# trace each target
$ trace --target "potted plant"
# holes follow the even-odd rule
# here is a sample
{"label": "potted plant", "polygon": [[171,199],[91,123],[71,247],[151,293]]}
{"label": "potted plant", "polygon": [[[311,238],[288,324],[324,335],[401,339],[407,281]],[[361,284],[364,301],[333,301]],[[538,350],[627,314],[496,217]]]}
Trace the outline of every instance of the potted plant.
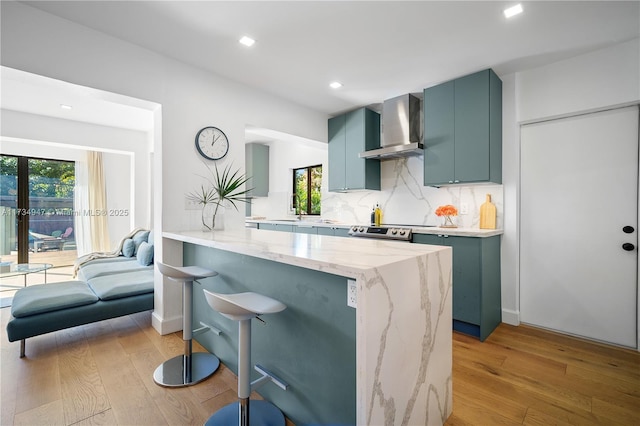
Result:
{"label": "potted plant", "polygon": [[[202,224],[208,230],[216,229],[216,219],[218,215],[220,206],[224,208],[231,205],[238,211],[237,202],[248,202],[247,194],[252,188],[243,189],[244,185],[251,179],[237,169],[232,172],[231,165],[227,165],[221,172],[216,165],[212,168],[207,166],[210,176],[204,177],[207,181],[208,185],[201,185],[201,189],[186,194],[187,198],[202,205]],[[207,213],[210,208],[214,208],[210,220]]]}

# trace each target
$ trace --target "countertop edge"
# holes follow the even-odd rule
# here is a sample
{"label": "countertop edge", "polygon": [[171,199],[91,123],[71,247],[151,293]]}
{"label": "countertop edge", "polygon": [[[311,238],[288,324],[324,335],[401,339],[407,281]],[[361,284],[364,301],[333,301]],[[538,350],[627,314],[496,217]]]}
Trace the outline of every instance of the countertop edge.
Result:
{"label": "countertop edge", "polygon": [[[446,235],[483,238],[501,235],[505,232],[501,229],[490,229],[466,228],[462,227],[458,228],[444,228],[437,226],[411,226],[412,232],[416,234]],[[258,224],[262,223],[269,224],[278,224],[295,226],[314,227],[323,227],[347,229],[351,228],[352,224],[305,221],[286,220],[254,219],[246,219],[245,222]]]}

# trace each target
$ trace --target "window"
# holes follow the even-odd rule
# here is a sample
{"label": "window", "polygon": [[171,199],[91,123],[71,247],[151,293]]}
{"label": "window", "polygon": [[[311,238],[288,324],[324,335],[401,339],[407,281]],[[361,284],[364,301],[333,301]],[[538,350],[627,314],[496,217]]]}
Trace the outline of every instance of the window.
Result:
{"label": "window", "polygon": [[322,165],[293,169],[293,193],[297,195],[294,197],[293,206],[297,213],[312,215],[321,215],[321,195]]}

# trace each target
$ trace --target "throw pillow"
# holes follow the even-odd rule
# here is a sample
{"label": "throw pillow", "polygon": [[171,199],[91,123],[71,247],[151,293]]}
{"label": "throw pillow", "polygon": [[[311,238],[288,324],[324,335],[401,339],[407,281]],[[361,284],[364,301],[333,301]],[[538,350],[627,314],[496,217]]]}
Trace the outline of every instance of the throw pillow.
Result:
{"label": "throw pillow", "polygon": [[150,231],[139,231],[133,236],[133,240],[135,244],[135,252],[137,255],[137,251],[142,242],[146,242]]}
{"label": "throw pillow", "polygon": [[137,252],[137,260],[142,266],[146,266],[150,265],[153,261],[154,250],[154,246],[145,241],[139,245]]}
{"label": "throw pillow", "polygon": [[133,257],[135,253],[135,243],[133,239],[126,239],[123,243],[122,252],[123,256],[128,257]]}

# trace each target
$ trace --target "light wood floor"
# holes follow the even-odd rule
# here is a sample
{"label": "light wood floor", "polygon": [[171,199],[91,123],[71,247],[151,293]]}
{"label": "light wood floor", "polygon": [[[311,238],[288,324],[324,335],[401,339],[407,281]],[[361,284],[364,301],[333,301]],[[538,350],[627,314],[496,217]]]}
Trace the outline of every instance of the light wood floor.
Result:
{"label": "light wood floor", "polygon": [[[180,333],[160,337],[151,326],[150,313],[137,314],[27,339],[27,358],[19,359],[19,342],[8,343],[4,326],[11,315],[7,307],[0,310],[2,324],[0,335],[1,363],[0,371],[1,425],[202,425],[212,412],[236,398],[236,379],[232,372],[224,367],[203,383],[188,388],[168,389],[157,386],[152,379],[152,372],[162,361],[180,353],[183,348]],[[454,363],[454,412],[446,425],[507,425],[512,424],[563,425],[567,424],[640,425],[640,353],[587,342],[532,328],[502,325],[484,343],[455,332],[453,345]],[[193,350],[204,350],[196,344]]]}

